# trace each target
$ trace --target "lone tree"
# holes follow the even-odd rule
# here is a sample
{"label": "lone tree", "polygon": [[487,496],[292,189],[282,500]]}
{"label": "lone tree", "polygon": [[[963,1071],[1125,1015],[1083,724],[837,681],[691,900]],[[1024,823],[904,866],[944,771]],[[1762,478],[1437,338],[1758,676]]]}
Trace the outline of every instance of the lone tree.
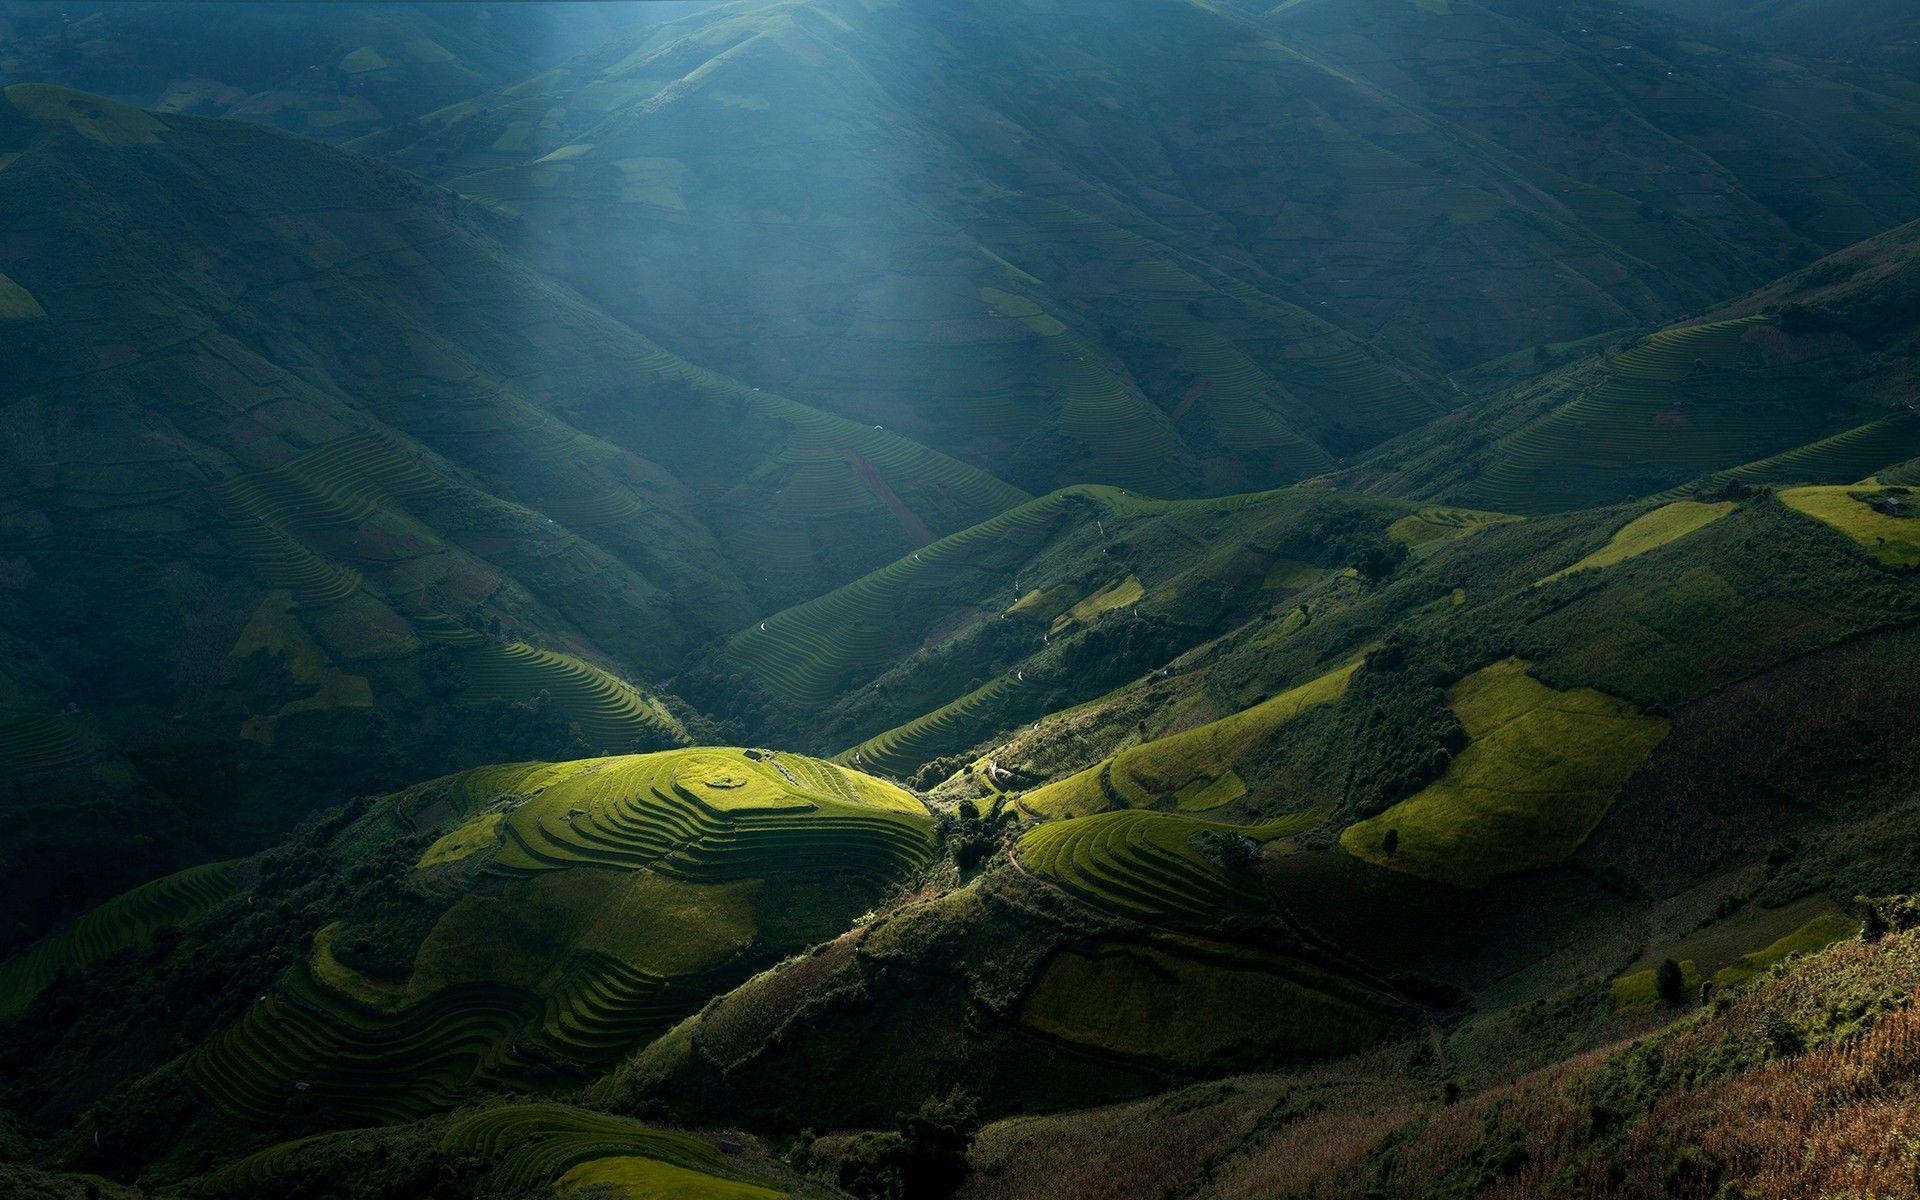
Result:
{"label": "lone tree", "polygon": [[1383,835],[1380,846],[1381,850],[1384,854],[1391,855],[1396,854],[1399,843],[1399,835],[1397,829],[1389,828]]}
{"label": "lone tree", "polygon": [[1670,957],[1663,960],[1656,969],[1655,982],[1657,991],[1662,1000],[1671,1006],[1679,1003],[1685,991],[1685,979],[1684,972],[1679,963]]}

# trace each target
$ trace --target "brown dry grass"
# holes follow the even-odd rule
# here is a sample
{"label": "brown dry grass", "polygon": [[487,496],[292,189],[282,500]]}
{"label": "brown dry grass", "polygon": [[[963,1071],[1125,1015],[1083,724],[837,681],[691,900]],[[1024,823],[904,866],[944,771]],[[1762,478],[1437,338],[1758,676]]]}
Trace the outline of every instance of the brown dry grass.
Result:
{"label": "brown dry grass", "polygon": [[[1907,1004],[1920,985],[1920,940],[1910,933],[1873,945],[1845,943],[1743,990],[1732,1003],[1684,1022],[1648,1042],[1590,1052],[1409,1123],[1390,1152],[1326,1189],[1280,1184],[1268,1196],[1423,1197],[1441,1180],[1487,1180],[1477,1188],[1446,1193],[1500,1200],[1579,1197],[1583,1200],[1798,1200],[1807,1197],[1901,1200],[1920,1195],[1920,1013]],[[1622,1080],[1642,1085],[1653,1099],[1614,1134],[1596,1133],[1596,1105],[1619,1107]],[[1814,1048],[1792,1052],[1797,1037]]]}
{"label": "brown dry grass", "polygon": [[1210,1161],[1232,1149],[1272,1107],[1285,1085],[1263,1080],[1193,1089],[1156,1100],[1056,1116],[1014,1119],[985,1130],[975,1154],[976,1170],[961,1194],[962,1200],[1128,1200],[1165,1194],[1194,1177]]}

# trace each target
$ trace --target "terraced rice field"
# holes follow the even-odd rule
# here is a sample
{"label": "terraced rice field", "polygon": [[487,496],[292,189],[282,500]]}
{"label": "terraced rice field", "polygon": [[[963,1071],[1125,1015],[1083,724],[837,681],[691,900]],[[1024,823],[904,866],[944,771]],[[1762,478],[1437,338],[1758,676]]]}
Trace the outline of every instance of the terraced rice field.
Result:
{"label": "terraced rice field", "polygon": [[[1265,492],[1210,500],[1164,501],[1141,497],[1108,485],[1083,485],[1056,491],[917,550],[859,580],[751,625],[728,641],[727,654],[777,700],[800,708],[824,705],[887,667],[919,644],[927,629],[944,614],[987,597],[1046,544],[1073,510],[1102,509],[1111,519],[1192,511],[1229,513],[1268,502],[1283,493]],[[1137,598],[1130,588],[1108,593],[1106,601],[1125,603]]]}
{"label": "terraced rice field", "polygon": [[[1529,676],[1525,661],[1510,658],[1469,675],[1449,690],[1448,702],[1471,739],[1439,781],[1376,816],[1349,826],[1339,841],[1348,852],[1377,865],[1463,886],[1479,886],[1504,873],[1554,865],[1570,857],[1604,816],[1619,788],[1667,734],[1668,720],[1639,713],[1631,704],[1591,689],[1554,690]],[[1387,832],[1397,833],[1397,848],[1386,850]]]}
{"label": "terraced rice field", "polygon": [[431,612],[411,615],[410,620],[414,630],[421,638],[444,645],[471,648],[485,644],[485,636],[478,631],[443,613]]}
{"label": "terraced rice field", "polygon": [[214,1172],[194,1178],[183,1187],[184,1194],[204,1200],[247,1200],[267,1194],[282,1173],[299,1160],[303,1150],[327,1144],[338,1135],[321,1134],[273,1145],[246,1156]]}
{"label": "terraced rice field", "polygon": [[1368,419],[1368,423],[1383,430],[1410,429],[1438,414],[1440,409],[1400,375],[1362,353],[1354,343],[1344,343],[1328,350],[1288,359],[1283,377],[1289,389],[1306,394],[1317,394],[1339,404],[1343,411]]}
{"label": "terraced rice field", "polygon": [[781,1200],[787,1193],[740,1180],[724,1180],[648,1158],[627,1156],[595,1159],[572,1169],[555,1184],[562,1195],[614,1195],[633,1200],[645,1200],[652,1197],[673,1197],[688,1200]]}
{"label": "terraced rice field", "polygon": [[452,486],[423,460],[402,449],[380,431],[365,431],[319,445],[282,465],[237,476],[220,487],[217,497],[236,553],[251,562],[259,578],[271,587],[288,588],[302,604],[320,605],[344,598],[360,586],[361,574],[318,553],[301,539],[350,531],[401,500],[444,494]]}
{"label": "terraced rice field", "polygon": [[1137,576],[1128,575],[1104,586],[1054,617],[1050,624],[1050,633],[1056,636],[1076,624],[1090,624],[1106,613],[1129,607],[1139,602],[1146,593]]}
{"label": "terraced rice field", "polygon": [[469,660],[470,690],[465,694],[471,701],[525,700],[545,691],[591,743],[604,750],[628,750],[641,743],[655,744],[660,737],[684,743],[691,740],[684,727],[660,702],[605,671],[571,656],[518,643],[475,650]]}
{"label": "terraced rice field", "polygon": [[1176,490],[1181,482],[1172,468],[1190,456],[1161,414],[1097,361],[1090,349],[1077,345],[1053,357],[1046,384],[1060,399],[1060,433],[1086,447],[1095,477],[1101,482],[1155,493]]}
{"label": "terraced rice field", "polygon": [[10,775],[21,782],[85,766],[93,757],[86,740],[72,721],[54,714],[0,710],[0,761],[6,761]]}
{"label": "terraced rice field", "polygon": [[1428,506],[1395,521],[1388,527],[1387,536],[1414,551],[1473,533],[1490,526],[1518,519],[1509,515],[1468,509]]}
{"label": "terraced rice field", "polygon": [[237,554],[250,563],[257,577],[270,588],[286,588],[303,605],[322,605],[346,598],[361,585],[359,572],[320,557],[303,544],[273,526],[260,521],[237,505],[227,505],[230,539]]}
{"label": "terraced rice field", "polygon": [[1678,476],[1698,475],[1765,454],[1793,432],[1785,423],[1799,407],[1765,399],[1763,387],[1734,374],[1716,388],[1706,386],[1715,372],[1729,372],[1759,361],[1743,338],[1764,317],[1743,318],[1659,332],[1606,362],[1597,381],[1582,395],[1498,440],[1496,462],[1462,497],[1469,504],[1506,512],[1553,511],[1611,498],[1619,480],[1653,468]]}
{"label": "terraced rice field", "polygon": [[1231,716],[1183,732],[1130,747],[1094,767],[1031,792],[1023,801],[1024,808],[1051,817],[1084,816],[1112,808],[1146,808],[1173,804],[1186,811],[1205,811],[1225,806],[1246,790],[1232,770],[1241,757],[1302,711],[1344,695],[1358,662],[1335,670]]}
{"label": "terraced rice field", "polygon": [[1027,832],[1018,843],[1018,855],[1029,870],[1093,905],[1143,922],[1210,924],[1227,915],[1257,913],[1265,907],[1257,880],[1251,875],[1230,874],[1193,844],[1194,834],[1210,832],[1242,836],[1265,836],[1268,830],[1220,824],[1174,814],[1129,810],[1045,823]]}
{"label": "terraced rice field", "polygon": [[663,1030],[703,1002],[715,990],[664,977],[603,954],[582,952],[571,962],[562,980],[550,993],[532,1041],[545,1052],[562,1061],[588,1066],[604,1064]]}
{"label": "terraced rice field", "polygon": [[1683,538],[1732,512],[1737,505],[1731,501],[1709,503],[1684,500],[1670,503],[1637,517],[1615,532],[1605,545],[1576,562],[1537,581],[1537,587],[1580,571],[1598,569],[1617,564]]}
{"label": "terraced rice field", "polygon": [[324,443],[276,468],[247,473],[230,481],[224,489],[226,499],[265,523],[310,532],[322,532],[356,526],[394,500],[440,493],[449,488],[445,481],[378,431],[367,431]]}
{"label": "terraced rice field", "polygon": [[476,1156],[495,1164],[491,1182],[512,1194],[554,1182],[581,1164],[616,1158],[638,1158],[717,1180],[757,1184],[767,1182],[735,1166],[709,1142],[684,1134],[651,1128],[636,1121],[567,1106],[547,1104],[514,1104],[489,1108],[450,1120],[441,1142],[443,1152]]}
{"label": "terraced rice field", "polygon": [[520,874],[588,865],[654,870],[671,877],[706,883],[792,872],[829,872],[841,878],[892,881],[920,867],[932,855],[931,821],[912,795],[874,780],[846,775],[839,767],[787,755],[755,761],[738,751],[702,750],[594,761],[515,808],[503,825],[506,842],[494,860],[493,869]]}
{"label": "terraced rice field", "polygon": [[1650,381],[1674,381],[1683,379],[1698,370],[1736,366],[1755,359],[1741,339],[1750,328],[1768,323],[1769,318],[1755,315],[1717,322],[1680,327],[1656,332],[1613,358],[1613,367],[1619,374]]}
{"label": "terraced rice field", "polygon": [[[822,706],[888,667],[919,644],[927,629],[943,615],[989,596],[1050,540],[1073,511],[1103,510],[1106,518],[1126,518],[1183,512],[1232,512],[1266,503],[1284,493],[1264,492],[1209,500],[1163,501],[1142,497],[1109,485],[1083,485],[1056,491],[935,542],[841,588],[755,623],[730,639],[726,653],[778,701],[801,708]],[[1107,594],[1103,603],[1131,603],[1138,585],[1120,588]],[[1084,615],[1098,615],[1096,603]]]}
{"label": "terraced rice field", "polygon": [[1920,458],[1915,458],[1882,470],[1876,478],[1882,485],[1915,487],[1920,485]]}
{"label": "terraced rice field", "polygon": [[45,938],[0,967],[0,1015],[20,1010],[47,985],[61,968],[82,968],[124,948],[147,944],[158,930],[188,924],[238,892],[230,862],[204,864],[143,884],[91,910],[72,925]]}
{"label": "terraced rice field", "polygon": [[1324,453],[1294,430],[1277,408],[1285,392],[1237,346],[1210,327],[1188,319],[1183,309],[1162,330],[1182,352],[1198,379],[1206,381],[1206,392],[1197,407],[1204,412],[1221,447],[1233,452],[1258,451],[1272,457],[1286,474],[1301,476],[1317,473],[1332,466]]}
{"label": "terraced rice field", "polygon": [[[1820,484],[1847,483],[1867,478],[1888,464],[1920,451],[1920,418],[1908,413],[1873,421],[1773,456],[1703,477],[1697,487],[1708,490],[1735,482],[1753,485],[1789,483]],[[1920,471],[1914,471],[1915,480],[1920,482]]]}
{"label": "terraced rice field", "polygon": [[186,1077],[223,1111],[244,1122],[267,1123],[296,1098],[352,1122],[408,1120],[459,1102],[472,1081],[510,1082],[535,1069],[588,1075],[667,1028],[739,978],[738,952],[753,945],[760,954],[794,948],[779,940],[762,946],[757,907],[762,889],[788,880],[862,905],[932,859],[932,818],[911,793],[813,758],[700,748],[608,759],[484,768],[421,786],[399,798],[400,810],[438,812],[440,824],[462,821],[434,846],[472,836],[459,857],[506,881],[462,896],[421,942],[408,981],[372,981],[333,957],[334,928],[319,931],[311,958],[291,970],[234,1025],[190,1057]]}
{"label": "terraced rice field", "polygon": [[865,741],[837,755],[833,762],[897,777],[908,777],[926,762],[974,746],[998,728],[997,716],[1022,685],[1013,675],[1003,675],[941,707]]}
{"label": "terraced rice field", "polygon": [[239,1022],[194,1052],[185,1063],[186,1078],[228,1116],[250,1124],[270,1124],[295,1099],[322,1106],[358,1124],[408,1121],[455,1104],[476,1075],[500,1063],[512,1037],[538,1008],[532,997],[513,988],[482,984],[451,987],[397,1012],[385,1012],[357,1003],[317,982],[303,965],[290,970],[276,989],[252,1005]]}
{"label": "terraced rice field", "polygon": [[992,585],[1045,543],[1073,502],[1074,491],[1051,493],[935,542],[845,586],[757,623],[730,639],[726,652],[777,699],[798,706],[818,706],[843,693],[850,683],[891,663],[903,645],[919,639],[916,630],[933,614]]}

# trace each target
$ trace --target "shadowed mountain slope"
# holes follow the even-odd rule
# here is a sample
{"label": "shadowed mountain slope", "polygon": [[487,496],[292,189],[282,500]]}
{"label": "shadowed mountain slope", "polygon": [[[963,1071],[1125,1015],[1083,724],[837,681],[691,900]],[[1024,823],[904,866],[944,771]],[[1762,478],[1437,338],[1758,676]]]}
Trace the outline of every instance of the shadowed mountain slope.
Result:
{"label": "shadowed mountain slope", "polygon": [[1381,449],[1371,460],[1333,480],[1339,485],[1528,512],[1564,510],[1676,489],[1703,479],[1707,488],[1775,482],[1848,483],[1905,462],[1920,448],[1920,417],[1915,417],[1913,351],[1920,328],[1920,229],[1909,224],[1856,245],[1699,318],[1592,352],[1576,352],[1570,364],[1518,385],[1507,387]]}
{"label": "shadowed mountain slope", "polygon": [[[1126,7],[1109,20],[1017,0],[862,5],[821,2],[726,5],[426,119],[425,130],[367,144],[520,216],[556,270],[621,317],[712,364],[868,421],[905,429],[1036,492],[1078,481],[1111,482],[1159,495],[1263,486],[1299,478],[1439,411],[1435,374],[1518,349],[1668,320],[1920,212],[1920,110],[1894,96],[1849,102],[1800,65],[1693,45],[1657,16],[1563,16],[1537,5],[1302,4],[1245,16],[1193,3]],[[1035,57],[1044,53],[1081,64],[1065,73]]]}
{"label": "shadowed mountain slope", "polygon": [[561,62],[608,39],[699,7],[698,3],[551,3],[538,5],[471,3],[64,4],[56,6],[25,1],[0,3],[0,74],[6,81],[55,82],[163,111],[251,120],[334,142],[386,129]]}
{"label": "shadowed mountain slope", "polygon": [[[325,796],[403,780],[426,744],[446,767],[501,753],[493,709],[547,695],[551,711],[514,734],[520,754],[646,748],[687,740],[686,716],[648,688],[759,610],[817,592],[1025,499],[1015,488],[891,434],[844,421],[696,368],[602,315],[501,248],[492,219],[391,168],[254,126],[148,113],[64,89],[16,84],[0,109],[0,206],[17,215],[0,250],[0,352],[15,367],[0,384],[0,554],[8,596],[0,629],[8,649],[0,735],[22,769],[10,776],[30,830],[9,851],[25,896],[99,886],[139,858],[116,835],[164,846],[147,874],[194,846],[223,857]],[[73,815],[99,789],[142,796],[140,814],[85,851],[97,869],[73,873],[57,843],[82,853]],[[273,793],[232,825],[234,797]]]}

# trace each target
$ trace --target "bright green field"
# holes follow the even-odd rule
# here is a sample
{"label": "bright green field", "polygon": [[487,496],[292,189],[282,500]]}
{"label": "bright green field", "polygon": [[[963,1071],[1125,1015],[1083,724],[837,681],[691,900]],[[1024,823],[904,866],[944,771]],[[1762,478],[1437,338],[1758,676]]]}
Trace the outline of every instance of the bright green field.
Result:
{"label": "bright green field", "polygon": [[1604,546],[1568,567],[1542,578],[1538,583],[1545,584],[1580,571],[1612,566],[1677,540],[1725,516],[1737,506],[1730,501],[1712,503],[1684,500],[1671,503],[1644,514],[1619,529]]}
{"label": "bright green field", "polygon": [[1301,712],[1344,695],[1358,662],[1327,673],[1226,718],[1166,737],[1131,747],[1096,766],[1031,792],[1024,800],[1025,807],[1048,817],[1083,816],[1116,807],[1147,808],[1171,803],[1183,811],[1207,811],[1226,806],[1246,792],[1233,767],[1243,755]]}
{"label": "bright green field", "polygon": [[[1464,886],[1478,886],[1501,874],[1556,864],[1572,853],[1595,827],[1630,774],[1666,735],[1668,721],[1640,714],[1632,705],[1588,688],[1559,692],[1531,678],[1523,661],[1509,658],[1466,677],[1452,688],[1447,699],[1471,740],[1439,781],[1375,817],[1351,825],[1339,839],[1348,852],[1378,865]],[[1382,843],[1388,830],[1398,831],[1398,850],[1387,854]]]}
{"label": "bright green field", "polygon": [[1842,940],[1855,936],[1859,931],[1859,922],[1846,914],[1835,912],[1816,917],[1794,931],[1716,971],[1712,977],[1715,984],[1724,987],[1744,982],[1791,955],[1815,953]]}
{"label": "bright green field", "polygon": [[1440,542],[1468,535],[1488,526],[1519,519],[1510,515],[1470,509],[1430,506],[1392,522],[1387,531],[1388,537],[1415,550]]}
{"label": "bright green field", "polygon": [[[1624,974],[1613,980],[1609,987],[1614,1010],[1621,1013],[1640,1013],[1653,1011],[1662,1002],[1658,991],[1655,967]],[[1683,976],[1682,996],[1697,996],[1702,979],[1698,966],[1692,959],[1678,960]]]}
{"label": "bright green field", "polygon": [[591,1160],[571,1169],[555,1183],[555,1194],[560,1197],[622,1198],[626,1200],[776,1200],[787,1193],[754,1184],[720,1178],[646,1157],[616,1156]]}
{"label": "bright green field", "polygon": [[1821,522],[1852,539],[1881,562],[1903,567],[1920,566],[1920,515],[1895,516],[1872,507],[1872,501],[1904,504],[1908,513],[1920,514],[1920,499],[1903,489],[1862,486],[1826,486],[1789,489],[1780,493],[1780,499],[1791,508]]}

